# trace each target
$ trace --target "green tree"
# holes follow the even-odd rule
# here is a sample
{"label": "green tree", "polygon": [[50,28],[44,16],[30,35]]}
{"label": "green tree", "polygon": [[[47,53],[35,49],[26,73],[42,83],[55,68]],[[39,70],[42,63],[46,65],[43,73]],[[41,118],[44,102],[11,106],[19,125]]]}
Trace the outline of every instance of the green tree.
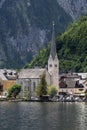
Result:
{"label": "green tree", "polygon": [[16,96],[20,93],[21,89],[21,85],[15,84],[9,88],[8,93],[8,97],[12,97],[16,98]]}
{"label": "green tree", "polygon": [[24,95],[25,100],[26,99],[30,99],[30,92],[28,88],[26,87],[25,86]]}
{"label": "green tree", "polygon": [[38,96],[47,95],[47,83],[45,78],[45,74],[44,73],[41,77],[40,83],[39,84],[37,88],[37,91],[36,92]]}
{"label": "green tree", "polygon": [[58,91],[56,87],[54,86],[50,86],[48,90],[48,94],[52,97],[54,97],[57,93]]}

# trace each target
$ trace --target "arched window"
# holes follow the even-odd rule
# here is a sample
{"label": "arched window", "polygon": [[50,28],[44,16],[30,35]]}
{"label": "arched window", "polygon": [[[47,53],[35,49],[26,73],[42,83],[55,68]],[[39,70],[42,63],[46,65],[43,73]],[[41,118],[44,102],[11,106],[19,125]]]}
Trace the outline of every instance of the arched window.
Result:
{"label": "arched window", "polygon": [[33,91],[36,91],[36,84],[37,83],[33,82]]}
{"label": "arched window", "polygon": [[55,67],[57,67],[57,64],[55,64]]}
{"label": "arched window", "polygon": [[51,67],[52,67],[52,64],[48,65]]}

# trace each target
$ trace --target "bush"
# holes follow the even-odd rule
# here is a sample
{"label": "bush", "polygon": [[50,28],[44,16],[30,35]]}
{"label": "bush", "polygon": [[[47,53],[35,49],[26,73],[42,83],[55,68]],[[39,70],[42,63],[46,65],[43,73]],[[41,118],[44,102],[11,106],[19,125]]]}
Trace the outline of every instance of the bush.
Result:
{"label": "bush", "polygon": [[20,93],[21,89],[21,85],[16,84],[12,86],[11,86],[8,91],[8,97],[12,97],[16,98],[16,96]]}
{"label": "bush", "polygon": [[48,94],[52,97],[54,97],[57,93],[58,90],[57,89],[55,86],[50,86],[48,90]]}

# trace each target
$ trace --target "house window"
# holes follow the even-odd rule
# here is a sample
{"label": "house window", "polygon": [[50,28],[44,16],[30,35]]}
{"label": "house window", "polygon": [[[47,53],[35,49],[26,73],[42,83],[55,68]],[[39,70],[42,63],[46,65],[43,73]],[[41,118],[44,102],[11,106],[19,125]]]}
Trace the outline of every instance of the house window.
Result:
{"label": "house window", "polygon": [[28,92],[30,90],[28,85]]}
{"label": "house window", "polygon": [[20,84],[23,85],[23,82],[21,80]]}
{"label": "house window", "polygon": [[79,89],[79,91],[83,91],[85,89]]}
{"label": "house window", "polygon": [[4,91],[3,90],[3,86],[0,82],[0,92]]}
{"label": "house window", "polygon": [[7,93],[4,93],[4,96],[7,96]]}

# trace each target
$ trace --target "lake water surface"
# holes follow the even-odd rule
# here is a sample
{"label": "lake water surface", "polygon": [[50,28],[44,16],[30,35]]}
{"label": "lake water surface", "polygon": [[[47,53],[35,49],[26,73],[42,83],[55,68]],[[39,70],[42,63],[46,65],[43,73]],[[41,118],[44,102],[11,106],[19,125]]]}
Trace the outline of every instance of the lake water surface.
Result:
{"label": "lake water surface", "polygon": [[85,103],[57,103],[59,102],[53,103],[38,103],[22,102],[18,103],[10,102],[0,102],[0,130],[87,130],[87,104]]}

